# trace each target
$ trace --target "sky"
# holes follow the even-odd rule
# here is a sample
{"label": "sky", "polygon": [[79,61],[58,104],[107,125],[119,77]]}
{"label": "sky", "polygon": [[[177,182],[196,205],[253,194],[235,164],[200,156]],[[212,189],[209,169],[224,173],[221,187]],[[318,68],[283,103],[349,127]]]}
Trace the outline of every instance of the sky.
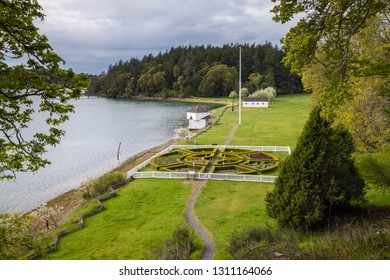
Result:
{"label": "sky", "polygon": [[248,43],[262,44],[269,42],[280,46],[280,40],[288,31],[293,24],[284,24],[273,22],[271,10],[274,4],[271,0],[40,0],[39,2],[43,8],[43,12],[46,16],[44,21],[36,23],[41,33],[47,36],[52,47],[66,62],[65,68],[71,68],[75,71],[91,74],[99,74],[107,69],[110,64],[114,64],[120,60],[126,61],[133,57],[142,59],[145,55],[164,52],[172,47],[194,45],[209,45],[220,46],[231,43],[235,44]]}

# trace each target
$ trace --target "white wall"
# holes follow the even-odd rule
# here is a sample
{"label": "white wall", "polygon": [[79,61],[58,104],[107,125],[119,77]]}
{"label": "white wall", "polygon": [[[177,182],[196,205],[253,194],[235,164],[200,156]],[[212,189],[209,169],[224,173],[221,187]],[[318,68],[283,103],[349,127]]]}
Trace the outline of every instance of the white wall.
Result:
{"label": "white wall", "polygon": [[267,108],[268,106],[268,102],[262,101],[261,102],[257,101],[247,101],[243,102],[243,107],[254,107]]}
{"label": "white wall", "polygon": [[189,122],[189,129],[200,129],[206,127],[206,120],[204,119],[198,120],[194,120],[190,119]]}

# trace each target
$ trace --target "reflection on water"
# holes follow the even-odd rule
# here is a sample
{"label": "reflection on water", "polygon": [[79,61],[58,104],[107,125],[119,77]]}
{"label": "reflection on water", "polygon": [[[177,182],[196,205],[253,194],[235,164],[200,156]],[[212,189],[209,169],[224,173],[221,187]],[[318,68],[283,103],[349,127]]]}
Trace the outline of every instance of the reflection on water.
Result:
{"label": "reflection on water", "polygon": [[[131,156],[141,151],[163,143],[172,138],[173,129],[187,125],[186,116],[186,111],[191,108],[192,104],[178,102],[134,101],[91,98],[83,98],[74,102],[77,110],[63,126],[67,135],[62,139],[61,143],[54,148],[50,147],[45,156],[53,164],[35,173],[26,173],[18,174],[15,181],[6,181],[0,182],[0,213],[7,212],[26,212],[47,201],[67,191],[76,187],[89,178],[97,176],[114,168]],[[28,127],[33,131],[42,130],[40,126],[43,122],[36,122]],[[120,161],[117,160],[117,149],[121,141]]]}

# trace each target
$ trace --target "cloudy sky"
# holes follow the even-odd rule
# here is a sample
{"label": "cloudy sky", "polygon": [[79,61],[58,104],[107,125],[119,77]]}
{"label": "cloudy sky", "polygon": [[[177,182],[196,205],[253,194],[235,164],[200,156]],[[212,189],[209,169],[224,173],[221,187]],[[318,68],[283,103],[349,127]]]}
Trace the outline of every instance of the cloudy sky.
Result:
{"label": "cloudy sky", "polygon": [[283,25],[272,21],[272,15],[270,11],[274,4],[271,0],[39,0],[46,16],[45,21],[37,23],[42,33],[46,35],[55,51],[67,62],[66,67],[70,67],[79,72],[98,74],[106,70],[109,64],[113,64],[121,59],[128,60],[132,57],[140,58],[150,53],[154,54],[181,45],[205,45],[209,44],[219,46],[230,43],[255,43],[262,44],[267,41],[280,46],[280,40],[287,32],[292,24]]}

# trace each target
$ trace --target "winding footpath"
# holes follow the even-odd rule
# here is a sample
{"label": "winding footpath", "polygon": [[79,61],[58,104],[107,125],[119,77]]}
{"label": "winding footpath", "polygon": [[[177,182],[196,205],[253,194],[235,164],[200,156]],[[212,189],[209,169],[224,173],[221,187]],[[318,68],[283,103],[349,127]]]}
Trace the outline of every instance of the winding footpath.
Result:
{"label": "winding footpath", "polygon": [[[204,186],[206,184],[206,180],[197,180],[196,183],[195,188],[190,197],[188,201],[186,211],[184,215],[187,222],[191,227],[201,238],[203,242],[204,246],[204,250],[201,257],[201,260],[212,260],[214,256],[215,252],[215,245],[211,236],[201,223],[199,221],[195,213],[194,207],[197,198],[201,190]],[[225,141],[224,145],[228,145],[233,137],[239,125],[234,124],[232,129],[229,135]]]}
{"label": "winding footpath", "polygon": [[184,216],[187,222],[191,227],[201,238],[203,242],[204,246],[204,250],[201,257],[201,260],[212,260],[215,253],[215,245],[210,235],[204,227],[199,221],[195,213],[194,208],[195,203],[199,193],[205,184],[207,180],[200,180],[196,182],[195,188],[189,199],[187,206],[186,212],[185,212]]}

